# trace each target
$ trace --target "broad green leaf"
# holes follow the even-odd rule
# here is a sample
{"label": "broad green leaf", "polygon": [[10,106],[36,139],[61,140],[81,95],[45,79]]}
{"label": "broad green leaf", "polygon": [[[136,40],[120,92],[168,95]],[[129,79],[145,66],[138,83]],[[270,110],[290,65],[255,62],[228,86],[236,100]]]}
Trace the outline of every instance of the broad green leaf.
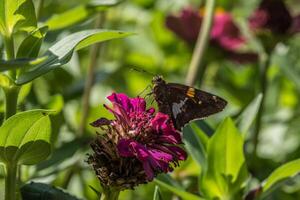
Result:
{"label": "broad green leaf", "polygon": [[49,30],[54,30],[61,29],[74,25],[83,21],[90,18],[92,15],[98,12],[106,9],[113,6],[117,5],[121,1],[111,0],[101,0],[99,1],[92,1],[89,3],[85,5],[81,5],[64,12],[56,15],[54,15],[48,20],[47,20],[45,24],[49,27]]}
{"label": "broad green leaf", "polygon": [[42,27],[32,32],[23,40],[18,49],[17,56],[17,58],[36,58],[38,55],[43,41],[48,29],[47,27]]}
{"label": "broad green leaf", "polygon": [[163,200],[160,190],[158,186],[155,186],[154,195],[153,196],[153,200]]}
{"label": "broad green leaf", "polygon": [[296,159],[298,160],[291,161],[281,166],[271,173],[271,174],[263,183],[263,191],[264,193],[269,190],[278,183],[289,178],[291,178],[299,174],[300,172],[300,159]]}
{"label": "broad green leaf", "polygon": [[161,187],[166,189],[172,192],[184,200],[204,200],[204,199],[191,193],[187,192],[184,190],[167,184],[163,182],[156,179],[155,178],[154,182]]}
{"label": "broad green leaf", "polygon": [[238,125],[238,127],[241,132],[241,133],[246,134],[248,131],[251,125],[256,117],[258,111],[262,100],[262,94],[259,94],[245,109],[237,119],[236,122]]}
{"label": "broad green leaf", "polygon": [[16,83],[17,85],[21,85],[26,83],[50,71],[67,63],[71,58],[74,50],[79,50],[83,48],[98,42],[102,42],[114,39],[123,38],[134,34],[131,33],[118,31],[106,30],[92,29],[94,30],[79,31],[81,32],[74,33],[64,38],[55,44],[51,47],[49,49],[44,56],[48,58],[43,62],[32,69],[28,71],[23,73],[17,78]]}
{"label": "broad green leaf", "polygon": [[0,72],[1,72],[14,69],[24,68],[29,67],[33,67],[38,65],[46,61],[47,59],[47,57],[39,57],[41,58],[31,59],[18,59],[6,61],[4,60],[0,60]]}
{"label": "broad green leaf", "polygon": [[243,146],[244,142],[242,136],[235,126],[231,119],[227,117],[222,123],[211,138],[208,143],[207,154],[207,171],[204,173],[201,186],[201,189],[208,198],[215,198],[234,197],[243,184],[247,178],[247,173],[245,165],[245,160],[243,152]]}
{"label": "broad green leaf", "polygon": [[53,186],[52,185],[48,185],[44,183],[36,183],[32,182],[21,187],[21,195],[23,199],[47,199],[74,200],[79,200],[79,199],[65,192],[61,189]]}
{"label": "broad green leaf", "polygon": [[211,125],[207,124],[204,120],[197,120],[192,123],[194,124],[205,133],[206,136],[211,137],[213,135],[214,131],[210,126]]}
{"label": "broad green leaf", "polygon": [[42,162],[37,165],[37,170],[40,171],[44,170],[48,168],[52,168],[57,169],[59,165],[66,161],[74,156],[75,153],[81,150],[85,147],[87,147],[89,142],[92,139],[90,138],[77,138],[67,143],[63,143],[59,148],[54,150],[50,158]]}
{"label": "broad green leaf", "polygon": [[194,124],[192,123],[184,127],[183,131],[184,135],[183,135],[185,146],[185,147],[189,153],[198,163],[201,167],[205,168],[206,166],[206,144],[208,139],[206,135],[202,132],[203,131]]}
{"label": "broad green leaf", "polygon": [[51,126],[49,116],[49,111],[43,110],[32,110],[30,111],[22,112],[15,115],[6,120],[0,128],[0,158],[1,162],[8,163],[12,162],[15,163],[30,165],[35,164],[47,158],[51,151],[51,146],[50,142],[51,136]]}
{"label": "broad green leaf", "polygon": [[25,31],[29,32],[35,29],[37,25],[37,21],[36,19],[34,6],[32,0],[0,0],[0,32],[1,34],[6,36],[7,37],[11,37],[11,35],[19,30],[21,31]]}
{"label": "broad green leaf", "polygon": [[29,94],[31,90],[32,86],[32,83],[29,83],[22,85],[18,96],[18,105],[22,103],[26,98]]}

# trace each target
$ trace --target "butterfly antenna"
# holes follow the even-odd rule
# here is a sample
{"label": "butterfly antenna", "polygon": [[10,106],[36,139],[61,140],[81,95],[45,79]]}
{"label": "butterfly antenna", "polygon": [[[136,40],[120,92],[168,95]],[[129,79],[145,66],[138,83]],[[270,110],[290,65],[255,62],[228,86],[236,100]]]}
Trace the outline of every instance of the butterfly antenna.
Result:
{"label": "butterfly antenna", "polygon": [[136,71],[140,73],[144,73],[152,76],[157,76],[153,73],[151,73],[143,69],[134,67],[131,67],[131,71],[132,70]]}

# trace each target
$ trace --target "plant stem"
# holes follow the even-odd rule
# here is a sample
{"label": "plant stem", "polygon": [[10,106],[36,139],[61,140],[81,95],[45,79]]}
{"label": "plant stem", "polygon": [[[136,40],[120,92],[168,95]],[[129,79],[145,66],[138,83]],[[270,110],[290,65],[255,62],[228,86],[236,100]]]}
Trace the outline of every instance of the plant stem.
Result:
{"label": "plant stem", "polygon": [[267,74],[268,76],[268,71],[270,64],[270,56],[268,55],[264,62],[264,63],[261,70],[261,75],[260,80],[262,97],[261,103],[259,108],[256,120],[255,133],[254,131],[253,142],[254,147],[253,150],[253,154],[255,158],[257,154],[257,148],[259,141],[259,134],[261,129],[263,113],[264,113],[265,104],[265,100],[268,87],[268,79]]}
{"label": "plant stem", "polygon": [[[192,58],[187,75],[186,80],[186,84],[192,86],[195,84],[199,69],[202,64],[203,57],[208,43],[210,39],[210,33],[213,21],[214,16],[215,4],[215,0],[207,0],[205,6],[206,10],[203,22],[203,24],[200,29],[195,48],[193,52]],[[203,67],[201,71],[201,76],[202,78],[205,72],[205,68]]]}
{"label": "plant stem", "polygon": [[5,115],[5,119],[7,119],[13,115],[16,114],[17,110],[17,104],[18,98],[20,87],[16,86],[12,86],[4,90],[5,96],[5,108],[6,106]]}
{"label": "plant stem", "polygon": [[4,44],[6,51],[6,56],[7,60],[15,59],[14,58],[15,56],[14,43],[13,37],[4,37]]}
{"label": "plant stem", "polygon": [[[85,83],[84,93],[82,101],[82,112],[80,124],[78,131],[78,135],[82,135],[84,132],[87,121],[88,116],[90,107],[89,103],[90,101],[91,90],[93,86],[94,82],[95,74],[95,70],[98,65],[99,58],[98,57],[99,54],[101,49],[101,44],[96,44],[92,46],[90,54],[90,62],[86,79],[86,85]],[[105,14],[103,13],[99,13],[96,19],[95,23],[94,28],[100,28],[103,26],[105,19]]]}
{"label": "plant stem", "polygon": [[16,193],[17,173],[17,166],[16,164],[8,163],[6,165],[6,169],[5,186],[5,200],[15,200],[16,198]]}
{"label": "plant stem", "polygon": [[100,200],[118,200],[119,195],[120,191],[110,188],[103,187],[103,192],[102,192]]}
{"label": "plant stem", "polygon": [[[4,44],[6,51],[6,58],[7,60],[11,60],[15,58],[14,41],[14,40],[12,36],[5,36],[4,39]],[[14,80],[16,76],[16,70],[10,70],[9,73],[10,77]]]}

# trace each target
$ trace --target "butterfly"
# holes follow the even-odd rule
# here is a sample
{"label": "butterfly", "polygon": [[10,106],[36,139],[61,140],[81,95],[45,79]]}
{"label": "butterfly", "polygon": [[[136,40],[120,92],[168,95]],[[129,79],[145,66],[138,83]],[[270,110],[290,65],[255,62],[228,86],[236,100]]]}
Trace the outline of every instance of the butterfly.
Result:
{"label": "butterfly", "polygon": [[173,123],[175,128],[179,131],[183,128],[185,124],[195,119],[202,119],[208,116],[219,112],[223,110],[227,104],[227,101],[217,96],[204,91],[199,90],[188,86],[175,83],[168,83],[160,76],[154,76],[152,80],[153,87],[152,91],[156,102],[158,106],[158,110],[163,113],[168,115],[171,119]]}

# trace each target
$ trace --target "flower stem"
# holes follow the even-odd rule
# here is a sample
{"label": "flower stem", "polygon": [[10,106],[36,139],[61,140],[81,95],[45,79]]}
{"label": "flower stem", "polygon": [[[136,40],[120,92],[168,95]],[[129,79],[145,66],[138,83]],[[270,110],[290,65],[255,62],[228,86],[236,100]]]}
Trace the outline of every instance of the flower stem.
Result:
{"label": "flower stem", "polygon": [[15,200],[16,198],[16,193],[17,173],[17,165],[14,163],[7,163],[6,165],[6,169],[5,186],[5,200]]}
{"label": "flower stem", "polygon": [[[82,101],[82,112],[80,124],[78,131],[78,135],[82,135],[84,132],[89,112],[90,105],[89,105],[91,90],[93,86],[94,82],[95,74],[95,70],[98,64],[99,58],[98,56],[100,52],[101,48],[101,44],[96,44],[91,48],[90,57],[90,62],[87,75],[83,98]],[[100,28],[102,27],[105,20],[105,14],[103,13],[99,13],[96,19],[94,27],[96,28]]]}
{"label": "flower stem", "polygon": [[[187,75],[186,80],[186,84],[192,86],[195,84],[200,66],[202,66],[203,58],[207,45],[210,39],[210,33],[213,21],[214,16],[215,4],[215,0],[207,0],[205,6],[206,10],[203,22],[203,25],[201,26],[195,48],[193,52],[192,58]],[[201,71],[200,70],[202,79],[203,78],[205,71],[205,67],[203,67]]]}
{"label": "flower stem", "polygon": [[261,128],[262,123],[262,119],[265,107],[265,100],[268,87],[268,78],[267,80],[268,71],[270,64],[270,56],[268,55],[264,62],[263,66],[262,67],[260,82],[261,86],[260,86],[261,88],[262,98],[258,112],[256,120],[255,133],[254,131],[253,142],[254,147],[253,150],[253,154],[255,158],[257,154],[257,148],[259,141],[259,135]]}
{"label": "flower stem", "polygon": [[118,200],[119,195],[120,191],[118,190],[117,190],[110,188],[103,188],[103,192],[102,192],[100,200]]}

